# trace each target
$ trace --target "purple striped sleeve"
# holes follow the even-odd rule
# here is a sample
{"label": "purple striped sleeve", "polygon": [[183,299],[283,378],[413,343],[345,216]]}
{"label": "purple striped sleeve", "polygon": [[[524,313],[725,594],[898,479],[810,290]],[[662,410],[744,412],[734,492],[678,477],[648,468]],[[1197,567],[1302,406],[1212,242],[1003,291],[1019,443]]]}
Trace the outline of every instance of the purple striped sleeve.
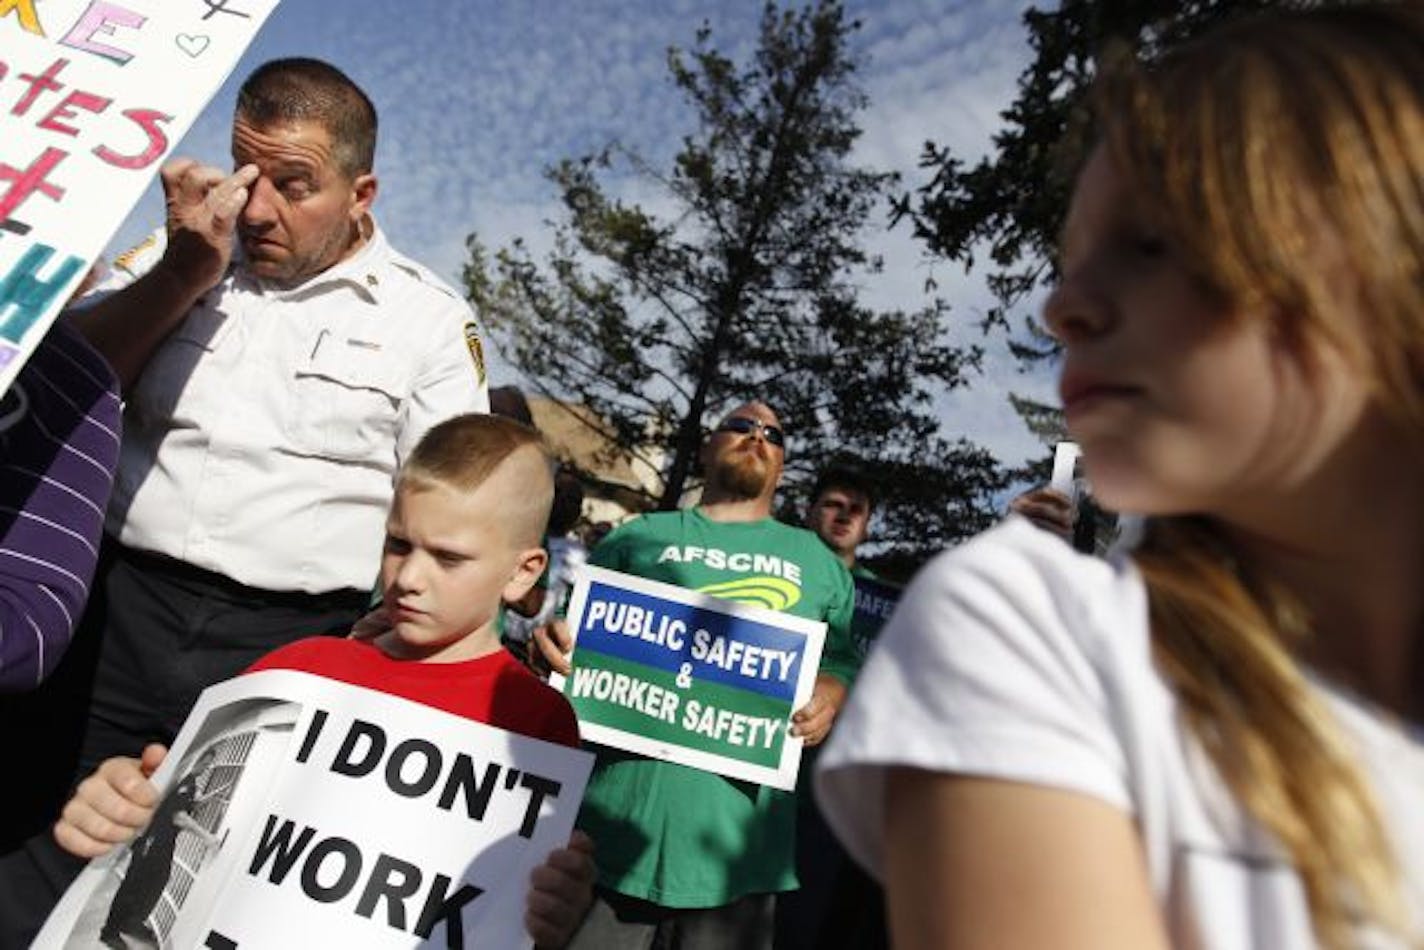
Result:
{"label": "purple striped sleeve", "polygon": [[0,656],[0,693],[34,689],[58,664],[82,612],[94,570],[118,452],[121,423],[117,384],[106,362],[61,320],[52,327],[16,380],[30,406],[23,417],[0,436]]}

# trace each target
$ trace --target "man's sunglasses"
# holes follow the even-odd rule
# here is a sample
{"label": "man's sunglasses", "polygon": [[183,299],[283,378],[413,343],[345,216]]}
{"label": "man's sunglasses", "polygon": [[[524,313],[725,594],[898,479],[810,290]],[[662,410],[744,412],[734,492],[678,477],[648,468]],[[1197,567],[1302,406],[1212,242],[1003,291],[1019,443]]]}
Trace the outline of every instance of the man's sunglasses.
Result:
{"label": "man's sunglasses", "polygon": [[785,436],[782,428],[748,417],[728,417],[718,427],[718,431],[730,432],[745,435],[760,431],[763,437],[770,445],[785,449]]}

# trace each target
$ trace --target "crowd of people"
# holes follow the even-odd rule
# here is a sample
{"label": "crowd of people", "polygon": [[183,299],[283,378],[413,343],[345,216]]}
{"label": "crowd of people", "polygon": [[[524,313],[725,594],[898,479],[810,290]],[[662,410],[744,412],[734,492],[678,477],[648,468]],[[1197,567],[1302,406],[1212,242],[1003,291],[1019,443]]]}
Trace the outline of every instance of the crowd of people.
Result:
{"label": "crowd of people", "polygon": [[[574,709],[540,678],[570,671],[573,637],[560,616],[573,576],[586,563],[735,600],[775,564],[787,614],[826,624],[815,687],[788,727],[805,745],[800,787],[790,792],[599,745],[574,835],[530,879],[524,920],[536,945],[585,948],[1008,947],[1410,947],[1424,942],[1424,476],[1424,7],[1374,0],[1244,16],[1144,63],[1117,62],[1096,79],[1094,147],[1077,175],[1045,322],[1064,350],[1060,395],[1098,504],[1136,519],[1111,550],[1075,550],[1072,503],[1046,489],[1021,495],[1001,525],[928,563],[902,593],[857,561],[877,506],[873,463],[823,471],[801,527],[772,517],[790,437],[773,407],[755,399],[721,410],[701,447],[702,496],[691,508],[639,515],[598,538],[573,539],[581,495],[508,392],[488,391],[477,318],[455,292],[389,245],[374,220],[376,108],[342,72],[309,58],[271,61],[246,78],[233,117],[234,172],[179,159],[161,171],[169,220],[69,307],[0,404],[0,690],[21,768],[0,841],[0,947],[26,947],[84,861],[129,840],[167,855],[200,779],[163,798],[149,780],[203,688],[250,670],[298,669],[387,692],[515,732],[578,747]],[[152,889],[135,882],[104,930],[108,946],[151,941]]]}

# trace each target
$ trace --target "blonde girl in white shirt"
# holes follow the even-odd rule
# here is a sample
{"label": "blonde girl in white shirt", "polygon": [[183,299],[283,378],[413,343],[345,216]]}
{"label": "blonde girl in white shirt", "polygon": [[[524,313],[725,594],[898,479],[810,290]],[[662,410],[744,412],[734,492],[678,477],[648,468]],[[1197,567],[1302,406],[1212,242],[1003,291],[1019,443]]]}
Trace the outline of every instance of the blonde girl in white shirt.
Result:
{"label": "blonde girl in white shirt", "polygon": [[1096,494],[1109,508],[1151,516],[1142,544],[1112,563],[1081,556],[1019,518],[938,559],[909,588],[843,713],[817,779],[828,816],[854,853],[884,878],[897,948],[1420,946],[1424,916],[1424,604],[1424,8],[1417,1],[1274,13],[1232,23],[1154,63],[1099,80],[1098,144],[1081,172],[1062,235],[1060,283],[1045,306],[1045,320],[1064,347],[1060,395]]}

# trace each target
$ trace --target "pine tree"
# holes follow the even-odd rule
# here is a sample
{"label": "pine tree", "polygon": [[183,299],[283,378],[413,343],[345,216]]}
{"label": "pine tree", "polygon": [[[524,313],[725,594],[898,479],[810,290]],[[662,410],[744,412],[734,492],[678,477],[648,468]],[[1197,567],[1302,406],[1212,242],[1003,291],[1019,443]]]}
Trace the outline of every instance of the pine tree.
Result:
{"label": "pine tree", "polygon": [[[860,283],[880,266],[860,243],[867,225],[883,211],[896,176],[853,166],[848,159],[860,132],[856,119],[867,99],[854,80],[858,64],[847,43],[860,24],[847,19],[840,2],[822,0],[797,11],[766,5],[756,51],[747,64],[735,63],[713,48],[710,26],[703,26],[691,51],[669,51],[670,78],[691,107],[696,123],[666,171],[617,146],[548,170],[564,206],[547,259],[536,261],[521,240],[493,255],[472,234],[465,280],[470,296],[508,358],[540,392],[590,409],[584,418],[613,444],[639,456],[662,477],[648,506],[675,508],[697,481],[696,456],[707,426],[742,400],[761,398],[778,412],[787,430],[787,497],[794,508],[820,467],[847,453],[870,461],[885,490],[882,541],[925,552],[989,524],[993,496],[1006,481],[988,452],[942,434],[932,403],[936,394],[964,384],[981,354],[949,344],[944,333],[947,305],[934,300],[918,311],[875,311],[859,302]],[[601,180],[627,167],[653,187],[673,211],[661,217],[610,194]]]}

